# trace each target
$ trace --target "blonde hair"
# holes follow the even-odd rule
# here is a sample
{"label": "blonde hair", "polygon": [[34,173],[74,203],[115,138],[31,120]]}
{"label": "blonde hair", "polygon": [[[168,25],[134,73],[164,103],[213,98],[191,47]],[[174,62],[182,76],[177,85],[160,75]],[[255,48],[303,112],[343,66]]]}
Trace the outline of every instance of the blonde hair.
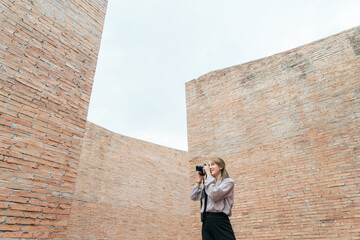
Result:
{"label": "blonde hair", "polygon": [[218,165],[220,167],[222,167],[221,172],[221,179],[222,177],[221,183],[224,179],[229,178],[229,175],[226,169],[226,165],[224,160],[219,157],[209,157],[208,159],[209,161],[214,163]]}

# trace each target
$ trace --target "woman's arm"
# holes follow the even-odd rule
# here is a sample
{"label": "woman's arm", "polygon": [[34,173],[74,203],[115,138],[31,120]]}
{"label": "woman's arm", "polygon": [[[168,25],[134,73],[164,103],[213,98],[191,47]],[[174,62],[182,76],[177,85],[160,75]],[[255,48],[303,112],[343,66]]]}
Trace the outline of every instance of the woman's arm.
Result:
{"label": "woman's arm", "polygon": [[215,201],[221,200],[223,198],[233,190],[234,185],[234,181],[230,178],[228,178],[224,179],[222,183],[218,186],[216,184],[216,180],[214,177],[210,176],[209,175],[205,181],[205,190],[208,196],[214,200]]}
{"label": "woman's arm", "polygon": [[192,190],[190,194],[190,198],[195,201],[196,201],[200,200],[203,196],[202,195],[203,187],[200,187],[201,184],[204,178],[204,175],[200,175],[200,173],[198,173],[198,179],[196,183],[197,183]]}
{"label": "woman's arm", "polygon": [[194,201],[197,201],[201,199],[202,197],[202,193],[203,187],[200,186],[200,184],[197,184],[192,190],[190,194],[190,198]]}

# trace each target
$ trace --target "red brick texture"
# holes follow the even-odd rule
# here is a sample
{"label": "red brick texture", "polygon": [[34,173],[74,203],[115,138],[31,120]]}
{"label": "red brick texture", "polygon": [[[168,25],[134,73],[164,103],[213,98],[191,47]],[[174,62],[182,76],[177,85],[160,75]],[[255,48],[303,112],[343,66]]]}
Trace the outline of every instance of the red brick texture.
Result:
{"label": "red brick texture", "polygon": [[200,161],[188,161],[189,157],[219,155],[227,161],[230,175],[236,182],[234,207],[231,220],[238,239],[360,239],[360,97],[360,26],[289,51],[255,61],[209,73],[186,84],[188,120],[189,153],[115,134],[86,121],[88,106],[97,59],[107,3],[107,0],[81,1],[0,1],[1,19],[0,46],[0,239],[200,239],[199,203],[189,201],[189,177],[192,187],[195,180],[194,166]]}
{"label": "red brick texture", "polygon": [[190,202],[189,193],[187,188],[189,180],[189,160],[186,152],[161,146],[113,133],[94,124],[88,122],[84,138],[75,191],[73,200],[68,239],[147,239],[177,239],[181,240],[190,238]]}
{"label": "red brick texture", "polygon": [[[186,84],[187,100],[189,152],[191,157],[198,156],[219,155],[227,161],[229,173],[236,183],[235,192],[235,203],[231,219],[237,239],[360,239],[360,97],[360,26],[289,51],[251,62],[209,73]],[[200,239],[199,206],[194,202],[191,206],[192,224],[192,239]],[[195,174],[190,173],[191,182],[195,183]],[[193,161],[190,165],[191,171],[198,162]]]}
{"label": "red brick texture", "polygon": [[99,48],[107,1],[103,0],[86,1],[13,1],[0,0],[1,19],[0,40],[0,184],[0,238],[65,239],[77,173],[83,135],[85,128],[88,106]]}

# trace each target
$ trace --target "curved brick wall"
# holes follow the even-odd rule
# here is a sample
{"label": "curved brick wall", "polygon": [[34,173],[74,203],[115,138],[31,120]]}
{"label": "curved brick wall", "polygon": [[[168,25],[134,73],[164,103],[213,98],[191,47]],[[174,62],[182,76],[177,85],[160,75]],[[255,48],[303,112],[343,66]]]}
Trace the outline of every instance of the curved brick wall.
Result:
{"label": "curved brick wall", "polygon": [[[200,239],[199,202],[190,203],[188,179],[190,166],[192,187],[195,180],[194,166],[200,162],[187,162],[188,153],[141,141],[110,132],[86,121],[87,110],[92,86],[106,8],[107,0],[81,1],[0,1],[1,19],[0,44],[0,239]],[[360,154],[359,139],[360,39],[358,27],[301,47],[262,59],[210,73],[186,84],[187,98],[189,151],[191,156],[220,155],[227,160],[230,174],[236,182],[236,200],[232,222],[237,236],[242,239],[359,239],[360,230],[359,158]]]}
{"label": "curved brick wall", "polygon": [[81,150],[81,145],[85,128],[88,106],[97,59],[107,1],[10,1],[0,0],[1,19],[0,44],[0,238],[65,239]]}
{"label": "curved brick wall", "polygon": [[187,152],[161,146],[114,133],[88,122],[84,138],[72,208],[68,239],[115,239],[177,239],[181,240],[190,238],[190,201],[187,189],[189,178],[188,167],[189,161]]}
{"label": "curved brick wall", "polygon": [[[191,156],[220,155],[228,162],[230,176],[236,181],[234,214],[231,219],[238,239],[360,239],[360,193],[359,189],[360,147],[360,27],[349,30],[289,51],[255,61],[209,73],[186,84],[187,99],[189,152]],[[199,209],[198,203],[192,203],[192,239],[200,239]],[[191,182],[195,182],[195,175],[191,174]],[[199,162],[191,162],[191,169]]]}

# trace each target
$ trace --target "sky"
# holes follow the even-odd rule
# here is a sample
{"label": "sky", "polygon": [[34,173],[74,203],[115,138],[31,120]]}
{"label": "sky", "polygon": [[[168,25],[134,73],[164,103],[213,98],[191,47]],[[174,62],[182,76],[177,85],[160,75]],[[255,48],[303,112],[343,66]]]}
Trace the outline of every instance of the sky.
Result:
{"label": "sky", "polygon": [[108,0],[104,26],[89,108],[88,120],[115,133],[173,148],[188,151],[185,83],[201,76],[209,72],[259,59],[298,47],[360,25],[360,0],[354,0],[205,0]]}

